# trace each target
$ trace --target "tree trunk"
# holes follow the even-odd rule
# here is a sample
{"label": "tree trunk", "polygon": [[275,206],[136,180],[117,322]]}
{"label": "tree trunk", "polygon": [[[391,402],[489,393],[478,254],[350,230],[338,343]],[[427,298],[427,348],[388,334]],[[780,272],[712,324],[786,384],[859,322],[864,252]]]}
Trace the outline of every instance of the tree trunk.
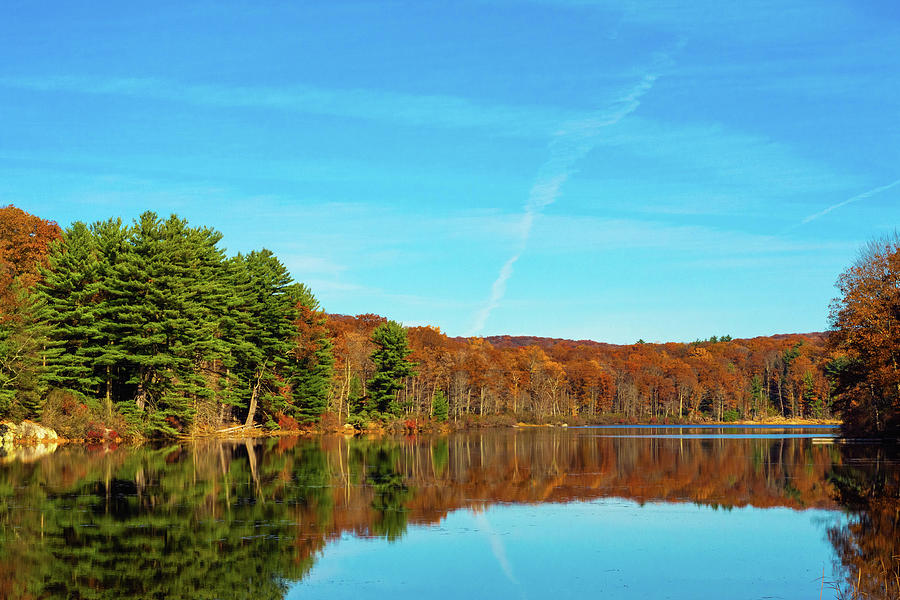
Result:
{"label": "tree trunk", "polygon": [[261,378],[262,374],[261,373],[252,391],[250,403],[248,409],[248,414],[244,426],[247,427],[252,427],[257,407],[259,389],[261,384]]}
{"label": "tree trunk", "polygon": [[145,375],[143,371],[140,373],[137,394],[135,399],[137,408],[139,412],[143,412],[145,408],[146,402],[146,386]]}
{"label": "tree trunk", "polygon": [[110,418],[112,414],[112,404],[111,393],[112,389],[111,370],[111,366],[107,364],[106,369],[106,398],[107,418]]}

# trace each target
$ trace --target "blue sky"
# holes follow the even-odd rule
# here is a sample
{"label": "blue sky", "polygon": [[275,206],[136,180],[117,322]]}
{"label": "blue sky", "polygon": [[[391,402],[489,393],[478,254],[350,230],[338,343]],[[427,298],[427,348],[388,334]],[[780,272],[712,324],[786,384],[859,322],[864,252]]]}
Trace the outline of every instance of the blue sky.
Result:
{"label": "blue sky", "polygon": [[900,219],[900,5],[884,0],[757,0],[729,3],[712,0],[487,0],[380,2],[330,0],[317,2],[6,3],[0,33],[0,199],[63,225],[120,216],[129,220],[147,208],[220,229],[229,253],[268,246],[314,291],[328,312],[382,314],[409,324],[433,324],[452,335],[528,334],[629,343],[635,340],[684,341],[726,333],[740,337],[825,329],[835,280],[867,239],[893,231]]}

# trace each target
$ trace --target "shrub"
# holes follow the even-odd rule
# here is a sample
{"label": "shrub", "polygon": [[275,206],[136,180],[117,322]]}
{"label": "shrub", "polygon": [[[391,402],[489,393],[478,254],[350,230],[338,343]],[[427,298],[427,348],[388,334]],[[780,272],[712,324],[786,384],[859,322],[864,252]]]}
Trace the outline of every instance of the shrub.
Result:
{"label": "shrub", "polygon": [[40,424],[55,430],[61,437],[73,439],[115,439],[127,426],[121,414],[115,410],[110,414],[95,400],[90,399],[69,390],[53,389],[48,395],[45,401]]}
{"label": "shrub", "polygon": [[737,421],[741,419],[741,415],[739,411],[735,409],[728,409],[723,412],[722,420],[725,422],[733,422]]}
{"label": "shrub", "polygon": [[319,419],[319,425],[322,431],[338,431],[341,427],[342,423],[341,423],[337,414],[331,411],[327,411],[322,413]]}
{"label": "shrub", "polygon": [[281,413],[278,417],[278,425],[280,429],[290,431],[295,431],[299,429],[299,423],[292,417]]}
{"label": "shrub", "polygon": [[363,413],[364,414],[352,414],[348,416],[347,420],[347,424],[349,424],[360,430],[365,429],[368,425],[370,421],[367,415]]}

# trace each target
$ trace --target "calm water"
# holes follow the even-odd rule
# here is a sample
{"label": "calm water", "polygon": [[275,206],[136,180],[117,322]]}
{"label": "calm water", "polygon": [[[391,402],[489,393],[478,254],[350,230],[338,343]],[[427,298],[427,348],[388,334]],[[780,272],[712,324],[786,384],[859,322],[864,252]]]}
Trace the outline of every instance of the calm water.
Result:
{"label": "calm water", "polygon": [[782,598],[786,599],[852,597],[857,585],[870,598],[897,598],[900,560],[900,469],[895,448],[832,444],[830,429],[643,428],[507,429],[438,437],[367,439],[333,437],[109,449],[68,447],[29,461],[7,458],[0,468],[0,598],[357,598],[367,594],[397,598]]}

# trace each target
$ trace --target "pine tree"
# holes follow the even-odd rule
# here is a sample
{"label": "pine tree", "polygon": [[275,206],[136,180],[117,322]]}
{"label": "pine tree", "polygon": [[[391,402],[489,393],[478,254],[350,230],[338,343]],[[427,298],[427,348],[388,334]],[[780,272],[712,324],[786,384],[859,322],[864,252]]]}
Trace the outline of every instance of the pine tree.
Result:
{"label": "pine tree", "polygon": [[97,278],[93,296],[95,303],[94,311],[99,334],[96,339],[97,346],[92,353],[97,375],[102,380],[97,395],[103,397],[107,416],[111,416],[114,404],[121,394],[117,392],[128,377],[125,362],[126,354],[119,341],[123,331],[119,324],[116,267],[128,251],[128,229],[122,226],[121,219],[111,219],[107,221],[94,223],[91,227],[98,263]]}
{"label": "pine tree", "polygon": [[203,374],[202,367],[227,353],[228,348],[218,335],[225,303],[221,280],[225,271],[222,251],[216,247],[221,235],[209,229],[189,228],[186,222],[174,216],[162,222],[154,213],[148,212],[141,215],[130,230],[128,250],[116,265],[111,288],[115,313],[118,317],[122,362],[131,376],[125,383],[135,386],[134,402],[122,406],[132,419],[144,422],[147,431],[171,435],[189,427],[193,420],[198,399],[212,397],[211,379]]}
{"label": "pine tree", "polygon": [[296,306],[298,313],[298,318],[295,324],[296,332],[295,362],[292,366],[293,374],[291,378],[294,417],[301,422],[310,422],[318,419],[327,408],[330,395],[334,361],[332,350],[332,342],[325,324],[325,317],[311,291],[304,284],[298,284],[294,289],[299,296]]}
{"label": "pine tree", "polygon": [[389,321],[377,327],[372,334],[372,340],[375,344],[376,348],[371,357],[375,366],[375,372],[368,384],[369,391],[375,408],[379,413],[400,416],[402,408],[397,401],[397,393],[403,386],[403,379],[414,374],[415,364],[407,360],[410,350],[405,329],[398,323],[394,321]]}
{"label": "pine tree", "polygon": [[0,311],[0,416],[20,420],[24,418],[38,418],[41,413],[46,387],[44,361],[47,329],[38,318],[42,308],[38,300],[27,292],[16,279],[9,293],[9,299],[15,299]]}
{"label": "pine tree", "polygon": [[348,422],[364,420],[367,416],[367,408],[360,378],[357,374],[353,374],[349,383],[348,396],[347,400],[348,404]]}
{"label": "pine tree", "polygon": [[43,303],[50,341],[48,356],[48,381],[54,386],[75,391],[84,395],[95,396],[100,381],[95,372],[94,363],[97,347],[103,346],[103,332],[97,327],[96,296],[100,265],[97,255],[94,237],[86,224],[77,221],[65,231],[65,241],[51,246],[49,257],[49,267],[43,271],[43,279],[37,286],[37,293]]}
{"label": "pine tree", "polygon": [[446,422],[449,415],[449,403],[443,391],[439,390],[434,395],[432,407],[433,413],[433,417],[440,422]]}
{"label": "pine tree", "polygon": [[246,389],[247,407],[246,425],[252,425],[261,406],[265,425],[275,427],[274,417],[279,413],[283,413],[287,404],[286,391],[289,386],[285,372],[292,359],[295,324],[298,317],[296,303],[300,296],[286,268],[270,251],[263,249],[244,256],[238,255],[234,261],[242,273],[238,273],[242,303],[238,308],[233,351],[236,357],[235,370]]}

